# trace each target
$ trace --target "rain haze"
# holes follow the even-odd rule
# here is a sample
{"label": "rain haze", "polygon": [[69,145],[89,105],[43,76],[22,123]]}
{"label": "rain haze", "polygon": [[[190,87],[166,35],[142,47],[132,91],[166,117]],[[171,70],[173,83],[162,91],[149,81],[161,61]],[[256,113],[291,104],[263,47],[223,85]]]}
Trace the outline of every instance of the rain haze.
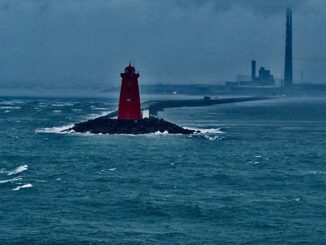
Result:
{"label": "rain haze", "polygon": [[273,244],[326,244],[326,55],[326,0],[0,0],[0,244]]}
{"label": "rain haze", "polygon": [[256,59],[259,64],[263,64],[271,69],[276,78],[282,78],[284,66],[285,10],[287,6],[293,8],[293,30],[294,82],[298,82],[302,70],[305,81],[313,83],[323,83],[326,79],[325,63],[326,37],[323,27],[326,20],[326,2],[322,0],[269,1],[257,0],[242,1],[238,0],[171,0],[165,1],[135,0],[113,1],[91,0],[68,0],[64,1],[34,0],[19,1],[15,0],[2,0],[0,6],[0,86],[8,91],[17,91],[25,89],[35,89],[50,90],[55,89],[100,90],[119,85],[120,73],[129,61],[134,62],[141,75],[141,84],[152,84],[165,83],[169,84],[222,83],[227,80],[234,80],[237,74],[249,74],[250,59]]}

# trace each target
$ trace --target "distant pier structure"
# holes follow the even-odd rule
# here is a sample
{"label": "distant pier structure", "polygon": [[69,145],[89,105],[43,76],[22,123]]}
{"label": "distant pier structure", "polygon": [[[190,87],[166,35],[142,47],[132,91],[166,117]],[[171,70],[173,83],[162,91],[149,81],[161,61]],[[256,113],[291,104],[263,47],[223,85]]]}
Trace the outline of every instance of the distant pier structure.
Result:
{"label": "distant pier structure", "polygon": [[292,52],[292,10],[289,8],[287,8],[286,15],[286,40],[285,49],[285,57],[284,76],[284,86],[286,86],[287,87],[292,85],[293,83],[293,66],[292,59],[293,61]]}

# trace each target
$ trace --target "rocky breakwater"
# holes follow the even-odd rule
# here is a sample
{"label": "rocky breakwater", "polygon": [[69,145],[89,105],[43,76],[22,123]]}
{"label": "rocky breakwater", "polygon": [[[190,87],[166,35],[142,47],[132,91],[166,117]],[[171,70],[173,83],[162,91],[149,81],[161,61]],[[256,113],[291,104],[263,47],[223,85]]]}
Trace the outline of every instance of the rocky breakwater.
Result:
{"label": "rocky breakwater", "polygon": [[85,133],[87,132],[95,134],[132,134],[136,135],[141,134],[145,134],[161,132],[161,133],[166,132],[170,134],[183,134],[187,135],[201,132],[197,130],[186,129],[170,122],[154,117],[146,118],[139,120],[134,121],[130,120],[121,120],[109,118],[108,116],[103,116],[83,122],[75,124],[74,126],[68,129],[63,130],[62,132],[74,132]]}

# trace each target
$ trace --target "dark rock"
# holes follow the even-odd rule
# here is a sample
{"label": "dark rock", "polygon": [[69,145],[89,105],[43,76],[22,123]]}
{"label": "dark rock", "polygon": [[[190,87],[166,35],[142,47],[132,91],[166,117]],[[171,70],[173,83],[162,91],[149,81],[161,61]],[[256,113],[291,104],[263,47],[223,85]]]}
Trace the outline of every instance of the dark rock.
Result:
{"label": "dark rock", "polygon": [[154,117],[146,118],[141,120],[135,121],[131,121],[114,119],[104,116],[105,117],[100,117],[90,120],[76,124],[72,127],[62,131],[65,132],[74,131],[83,133],[88,132],[96,134],[102,133],[103,134],[145,134],[158,132],[162,133],[166,131],[170,134],[189,134],[198,133],[201,131],[186,129],[181,127],[165,120]]}

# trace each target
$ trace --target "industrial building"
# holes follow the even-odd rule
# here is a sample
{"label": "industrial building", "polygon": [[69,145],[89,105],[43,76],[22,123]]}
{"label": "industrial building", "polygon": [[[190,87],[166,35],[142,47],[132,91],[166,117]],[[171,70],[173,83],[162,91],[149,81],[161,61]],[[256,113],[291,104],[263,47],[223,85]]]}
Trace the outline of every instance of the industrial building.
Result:
{"label": "industrial building", "polygon": [[251,66],[251,77],[242,75],[243,76],[238,75],[237,80],[238,81],[232,82],[226,82],[226,86],[273,86],[275,85],[275,81],[274,77],[269,69],[267,69],[264,67],[260,67],[259,71],[258,72],[258,76],[256,76],[256,72],[257,70],[256,65],[256,61],[252,59]]}
{"label": "industrial building", "polygon": [[[244,87],[242,86],[252,87],[275,86],[275,79],[271,72],[271,70],[267,69],[263,66],[259,68],[258,72],[258,76],[256,75],[257,71],[256,64],[256,60],[252,60],[251,65],[251,76],[242,75],[238,75],[236,81],[225,82],[226,87]],[[283,87],[290,87],[293,83],[293,65],[292,42],[292,10],[289,8],[287,8],[286,13],[286,26],[285,49],[284,75],[282,83]]]}

